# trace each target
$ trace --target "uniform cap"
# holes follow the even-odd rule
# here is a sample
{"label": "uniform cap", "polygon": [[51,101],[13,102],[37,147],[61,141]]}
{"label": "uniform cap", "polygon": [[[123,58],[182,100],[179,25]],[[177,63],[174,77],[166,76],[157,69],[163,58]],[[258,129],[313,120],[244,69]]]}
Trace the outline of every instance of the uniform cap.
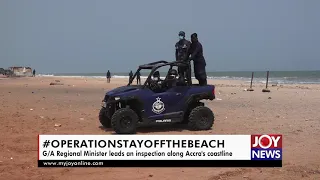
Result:
{"label": "uniform cap", "polygon": [[185,32],[184,31],[180,31],[179,34],[179,36],[181,36],[185,37]]}

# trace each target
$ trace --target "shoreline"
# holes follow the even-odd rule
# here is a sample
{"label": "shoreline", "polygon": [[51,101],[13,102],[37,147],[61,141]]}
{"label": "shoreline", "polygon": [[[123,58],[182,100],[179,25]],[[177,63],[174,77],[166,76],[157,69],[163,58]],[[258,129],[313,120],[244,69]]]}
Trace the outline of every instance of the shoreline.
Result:
{"label": "shoreline", "polygon": [[[296,84],[301,85],[308,84],[306,85],[311,85],[316,84],[314,85],[320,84],[320,78],[316,80],[302,80],[296,79],[298,80],[287,80],[291,78],[285,77],[275,77],[269,76],[268,80],[269,84],[288,85],[292,85]],[[207,78],[208,82],[209,80],[218,81],[222,80],[231,81],[241,81],[246,83],[250,83],[251,81],[251,77],[242,77],[222,76],[218,76],[214,77],[212,76],[208,76]],[[40,77],[46,77],[67,78],[89,78],[106,79],[106,77],[104,76],[99,76],[89,75],[91,76],[85,75],[87,76],[79,75],[41,75],[41,74],[37,76]],[[266,77],[254,77],[253,79],[253,83],[264,84],[266,83]],[[129,77],[130,76],[122,75],[114,75],[113,74],[112,79],[128,79]],[[148,77],[146,76],[141,76],[141,79],[145,79]],[[196,80],[194,76],[192,76],[192,80]],[[160,77],[163,79],[166,77],[162,76]]]}
{"label": "shoreline", "polygon": [[[313,70],[311,71],[269,71],[269,82],[273,84],[320,84],[320,71]],[[258,83],[266,83],[267,75],[267,71],[211,71],[207,71],[207,79],[218,80],[237,80],[250,82],[251,80],[252,73],[254,73],[253,82]],[[38,73],[38,76],[69,77],[75,77],[79,78],[84,77],[101,78],[105,78],[105,73],[46,73]],[[118,72],[111,72],[112,78],[129,78],[128,73]],[[149,74],[148,72],[142,72],[141,75],[142,78],[146,78]],[[160,72],[162,79],[166,72]],[[192,78],[194,78],[194,73],[192,73]]]}

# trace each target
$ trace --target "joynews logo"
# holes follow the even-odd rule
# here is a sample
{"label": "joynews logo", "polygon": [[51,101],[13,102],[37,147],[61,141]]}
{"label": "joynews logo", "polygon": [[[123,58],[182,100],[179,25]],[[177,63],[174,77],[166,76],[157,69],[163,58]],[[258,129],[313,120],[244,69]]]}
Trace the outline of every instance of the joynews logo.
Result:
{"label": "joynews logo", "polygon": [[273,135],[269,134],[271,135],[251,135],[251,160],[282,160],[282,135],[276,135],[278,134]]}

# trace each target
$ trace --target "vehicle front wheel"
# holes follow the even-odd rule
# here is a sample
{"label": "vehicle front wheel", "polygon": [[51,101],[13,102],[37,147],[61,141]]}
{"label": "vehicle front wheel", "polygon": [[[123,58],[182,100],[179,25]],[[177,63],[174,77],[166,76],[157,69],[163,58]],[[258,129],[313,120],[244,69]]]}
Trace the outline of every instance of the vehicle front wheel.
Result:
{"label": "vehicle front wheel", "polygon": [[203,106],[199,106],[193,109],[192,110],[189,116],[189,120],[188,124],[191,130],[209,130],[212,126],[214,122],[214,114],[211,110],[210,108]]}
{"label": "vehicle front wheel", "polygon": [[111,128],[111,120],[109,117],[108,119],[107,112],[106,108],[101,108],[99,114],[99,120],[103,127],[107,128]]}
{"label": "vehicle front wheel", "polygon": [[135,111],[129,108],[120,108],[122,109],[118,109],[113,115],[111,119],[111,121],[112,127],[117,134],[134,134],[136,133],[136,129],[139,118]]}

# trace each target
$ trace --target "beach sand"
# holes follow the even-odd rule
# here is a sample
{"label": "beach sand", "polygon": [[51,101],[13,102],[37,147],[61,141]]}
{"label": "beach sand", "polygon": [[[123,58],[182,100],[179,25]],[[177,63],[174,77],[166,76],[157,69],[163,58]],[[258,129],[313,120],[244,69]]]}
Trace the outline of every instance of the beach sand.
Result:
{"label": "beach sand", "polygon": [[[216,80],[212,82],[216,87],[217,100],[204,102],[211,108],[217,117],[212,130],[199,132],[170,128],[164,130],[156,129],[152,131],[142,130],[137,133],[154,134],[263,134],[280,133],[284,135],[283,150],[283,168],[41,168],[37,167],[38,134],[108,134],[112,133],[101,128],[98,119],[98,114],[100,107],[100,103],[106,91],[126,83],[127,79],[112,79],[109,85],[105,79],[82,78],[36,77],[34,78],[0,78],[0,100],[1,104],[0,113],[1,124],[0,129],[0,179],[21,180],[28,179],[47,180],[69,179],[86,180],[90,179],[99,180],[144,180],[148,179],[171,180],[209,180],[228,179],[233,180],[240,179],[265,180],[282,179],[286,180],[315,179],[320,179],[320,85],[297,85],[269,86],[271,93],[262,93],[263,84],[255,84],[253,92],[242,91],[250,84],[239,81]],[[55,80],[60,80],[64,85],[49,86]],[[61,127],[55,127],[55,124],[61,124]]]}

